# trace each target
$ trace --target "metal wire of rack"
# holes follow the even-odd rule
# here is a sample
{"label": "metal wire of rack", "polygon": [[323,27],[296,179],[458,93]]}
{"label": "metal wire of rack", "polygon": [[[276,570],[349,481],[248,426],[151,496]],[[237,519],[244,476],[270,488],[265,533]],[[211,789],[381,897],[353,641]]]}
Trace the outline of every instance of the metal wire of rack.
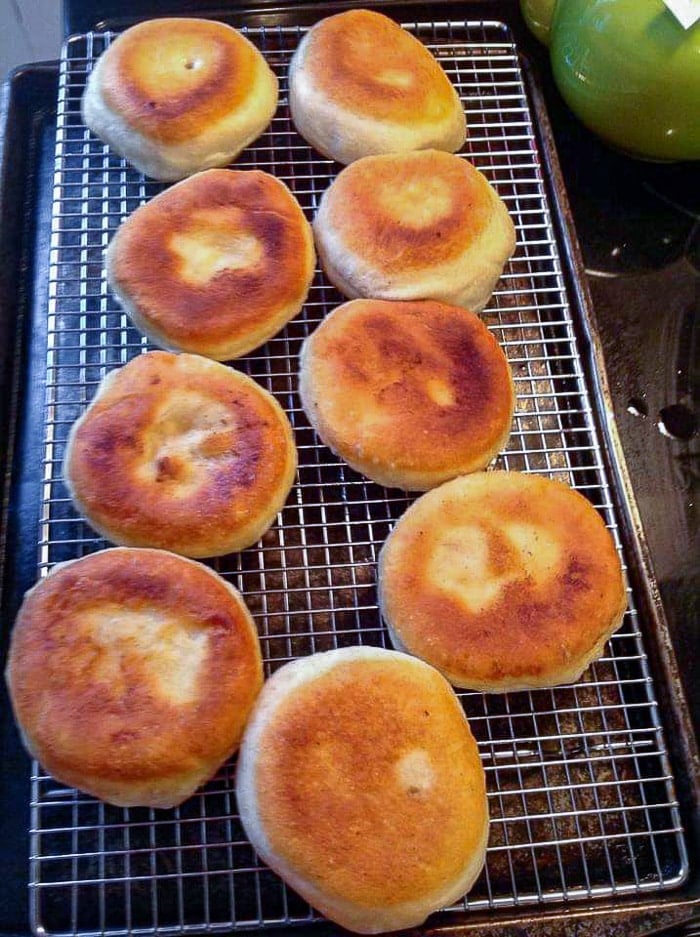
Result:
{"label": "metal wire of rack", "polygon": [[[486,767],[492,822],[486,869],[468,897],[451,911],[495,909],[659,890],[681,885],[688,867],[678,807],[632,593],[624,626],[577,685],[505,695],[460,694]],[[118,809],[58,785],[36,765],[32,785],[31,910],[33,931],[60,935],[157,934],[243,929],[314,921],[315,913],[257,860],[239,822],[233,790],[234,764],[227,765],[204,789],[176,810]],[[559,477],[585,493],[602,515],[622,548],[576,341],[517,52],[505,25],[488,23],[405,23],[434,53],[463,97],[470,133],[464,152],[488,177],[507,204],[518,231],[518,246],[484,315],[511,360],[518,400],[512,435],[499,467]],[[303,313],[257,353],[234,363],[275,394],[292,420],[299,451],[299,478],[278,521],[257,546],[213,564],[243,592],[257,622],[268,673],[292,657],[345,645],[387,643],[375,597],[375,559],[392,524],[412,499],[402,492],[385,490],[357,475],[320,444],[305,419],[296,394],[296,359],[302,340],[342,298],[318,272]],[[61,477],[61,460],[69,428],[88,403],[103,375],[148,347],[107,292],[102,253],[121,219],[164,187],[141,177],[87,132],[80,120],[80,98],[88,72],[112,35],[88,34],[67,40],[61,63],[49,293],[44,480],[38,559],[39,572],[105,545],[73,510]],[[247,30],[279,76],[282,102],[269,130],[237,160],[237,167],[266,169],[286,181],[310,218],[338,167],[310,149],[292,128],[286,102],[286,69],[303,30],[293,27]]]}

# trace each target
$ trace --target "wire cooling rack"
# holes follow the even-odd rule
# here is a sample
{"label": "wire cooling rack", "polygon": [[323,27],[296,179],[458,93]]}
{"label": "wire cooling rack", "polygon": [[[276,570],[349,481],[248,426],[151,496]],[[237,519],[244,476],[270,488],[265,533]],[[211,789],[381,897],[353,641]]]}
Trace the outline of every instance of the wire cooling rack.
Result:
{"label": "wire cooling rack", "polygon": [[[681,884],[688,866],[678,810],[632,594],[624,626],[578,685],[504,695],[460,694],[486,767],[492,824],[486,868],[468,898],[449,910],[493,909],[659,890]],[[234,765],[227,765],[209,785],[177,810],[117,809],[60,786],[34,766],[31,842],[31,912],[34,932],[58,934],[152,934],[240,929],[314,921],[314,912],[258,861],[240,826],[233,791]],[[561,478],[585,493],[602,514],[620,545],[612,503],[578,353],[516,48],[505,25],[490,23],[407,24],[438,57],[464,100],[470,133],[464,152],[488,176],[506,202],[518,231],[518,246],[484,315],[512,364],[517,392],[517,410],[509,446],[499,459],[500,467]],[[303,313],[259,352],[235,363],[278,397],[294,425],[300,458],[298,480],[278,521],[258,545],[214,565],[244,593],[258,625],[268,673],[293,657],[345,645],[387,643],[376,604],[374,561],[393,523],[412,499],[402,493],[383,489],[353,472],[319,443],[301,411],[296,391],[297,356],[302,340],[342,298],[318,273]],[[42,575],[56,562],[81,556],[105,545],[74,512],[61,479],[61,462],[69,427],[85,408],[103,375],[148,347],[107,292],[102,253],[121,220],[164,186],[149,182],[113,155],[81,125],[79,104],[86,76],[112,36],[92,34],[69,39],[63,54],[60,81],[51,254],[44,481],[38,564]],[[280,77],[281,105],[269,131],[240,157],[237,166],[267,169],[288,183],[310,218],[338,166],[316,155],[293,130],[286,102],[286,69],[302,30],[285,27],[247,32]]]}

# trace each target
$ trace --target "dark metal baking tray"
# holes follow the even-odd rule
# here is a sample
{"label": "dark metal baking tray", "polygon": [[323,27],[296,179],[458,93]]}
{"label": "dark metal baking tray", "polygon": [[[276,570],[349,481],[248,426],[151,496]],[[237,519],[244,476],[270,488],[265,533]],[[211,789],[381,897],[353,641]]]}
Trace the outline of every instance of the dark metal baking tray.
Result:
{"label": "dark metal baking tray", "polygon": [[[3,86],[0,151],[0,352],[3,361],[0,376],[0,477],[3,511],[0,526],[0,581],[1,585],[0,668],[4,669],[9,631],[24,590],[31,584],[37,514],[30,501],[36,492],[37,442],[27,422],[27,414],[40,412],[43,402],[42,322],[46,308],[50,208],[52,195],[58,73],[56,63],[17,69]],[[27,894],[30,761],[18,740],[3,681],[0,685],[0,933],[12,936],[28,933],[28,905]],[[28,499],[22,497],[22,488],[29,487]]]}
{"label": "dark metal baking tray", "polygon": [[[571,245],[566,236],[566,230],[563,228],[557,231],[559,247],[562,254],[562,259],[567,262],[567,268],[564,272],[569,280],[569,300],[574,310],[574,321],[579,333],[579,346],[582,351],[581,359],[588,371],[591,361],[588,357],[591,351],[587,338],[586,330],[587,322],[584,303],[585,297],[577,292],[577,286],[580,290],[580,278],[576,276],[578,272],[575,266],[575,256]],[[526,911],[513,914],[507,913],[497,913],[498,927],[505,927],[509,919],[518,922],[523,925],[528,921],[531,928],[535,926],[538,921],[542,925],[547,919],[552,925],[558,920],[562,920],[562,911],[559,909],[552,912],[544,912],[539,910],[535,913]],[[671,898],[655,896],[653,900],[641,901],[634,902],[638,907],[643,916],[648,912],[658,913],[667,908],[669,913],[673,914],[674,910],[680,914],[686,913],[683,904],[687,901],[688,895],[684,894],[680,900],[678,895]],[[539,128],[541,133],[544,132],[544,136],[541,136],[539,140],[540,152],[544,158],[547,167],[549,171],[549,178],[556,182],[556,165],[554,164],[546,135],[546,125],[544,115],[539,108],[536,92],[532,86],[529,89],[531,94],[536,95],[532,102],[539,119]],[[586,907],[572,905],[567,914],[577,916],[580,914],[584,914],[593,918],[605,914],[609,914],[609,905],[601,900],[596,902],[586,903]],[[615,504],[599,504],[602,510],[607,511],[611,511],[622,508],[622,513],[620,514],[623,524],[625,523],[625,502],[623,498],[617,499],[621,492],[617,487],[610,493],[614,494]],[[605,444],[605,426],[603,422],[596,430],[602,434],[603,445],[600,450],[600,456],[605,461],[607,470],[614,470],[615,466],[614,461],[607,465],[609,453]],[[560,209],[562,213],[555,213],[554,223],[560,222],[565,215],[563,201],[561,198],[555,198],[553,202],[555,209]],[[684,716],[682,709],[682,701],[679,700],[677,694],[671,694],[674,705],[674,713],[676,709],[680,710],[679,714],[679,724],[683,724]],[[628,901],[617,903],[616,913],[623,913],[627,914],[632,908],[633,902]],[[547,323],[553,326],[552,338],[561,343],[561,335],[557,336],[556,331],[557,327],[564,323],[555,321]],[[581,469],[594,474],[602,468],[602,466],[592,465],[582,465]],[[454,917],[445,919],[445,926],[454,926],[460,924],[462,920]],[[578,379],[578,374],[565,372],[562,376],[564,380]],[[521,439],[525,438],[528,432],[532,432],[532,428],[528,430],[527,425],[523,423],[520,435]],[[540,450],[550,450],[550,457],[555,456],[556,447],[549,447],[545,444],[544,446],[540,445]],[[528,759],[532,760],[532,756],[522,751],[516,755],[516,759]],[[466,924],[470,927],[472,922],[476,924],[476,915],[472,914],[466,920]],[[529,378],[530,382],[537,382],[540,377],[536,372],[534,375],[530,373]],[[352,479],[344,479],[344,483],[350,488],[357,483]],[[643,574],[645,570],[637,567],[636,556],[635,558],[633,574],[638,571]],[[553,465],[548,457],[545,467],[551,469],[557,467],[556,462]],[[40,332],[35,334],[35,340],[41,349],[41,336]],[[528,457],[527,446],[520,446],[524,453],[525,463]],[[26,471],[28,465],[24,464],[24,470],[21,474],[25,477],[33,473]],[[507,721],[513,718],[513,714],[507,714],[505,713],[501,716]],[[558,741],[562,742],[562,732],[555,732],[554,734]],[[527,367],[531,373],[533,364],[532,360],[527,360]],[[361,498],[356,500],[367,500],[367,493],[365,489]],[[523,325],[527,328],[530,324],[526,319],[525,323],[520,322],[521,332]],[[31,506],[31,492],[26,501],[27,506]],[[591,488],[596,488],[598,484],[594,479],[590,485]],[[601,388],[596,386],[594,382],[593,387],[594,391],[600,393]],[[550,198],[557,193],[553,189],[550,193]],[[547,755],[547,752],[540,750],[539,755]],[[41,285],[45,287],[46,281],[40,279]],[[521,334],[521,342],[523,338],[527,344],[528,339]],[[525,354],[525,359],[531,359],[532,355]],[[13,498],[11,503],[15,506],[18,502]],[[633,557],[635,556],[634,545],[634,540],[632,546]],[[268,370],[268,379],[274,376]],[[583,488],[589,487],[584,479]],[[18,577],[13,577],[13,581],[19,582]],[[592,414],[592,417],[596,423],[596,414]],[[562,466],[568,469],[571,467],[570,464]],[[330,568],[333,564],[326,563],[326,567]],[[513,467],[528,467],[521,464]],[[20,388],[25,383],[20,380]],[[579,711],[581,707],[577,705],[575,708]],[[566,744],[570,745],[572,740],[568,740]],[[512,347],[516,345],[516,342],[511,342]],[[504,303],[506,309],[507,307],[507,299]],[[568,447],[570,451],[569,456],[571,454],[572,447]],[[570,358],[570,356],[564,355],[563,358]],[[574,417],[582,415],[574,413]],[[544,427],[540,425],[540,433]],[[633,933],[630,929],[625,933]],[[329,546],[326,541],[324,548]],[[533,258],[537,261],[539,258],[536,256]],[[521,353],[516,350],[516,356]],[[602,398],[604,403],[604,394],[601,394]],[[521,764],[517,770],[522,770]],[[588,374],[589,379],[594,375]],[[284,373],[281,377],[288,377]],[[665,685],[662,677],[662,686]],[[17,589],[18,594],[22,589]],[[483,927],[483,922],[478,926]],[[652,624],[654,624],[653,616],[652,618]],[[319,609],[319,611],[324,611],[324,609]],[[35,415],[38,411],[34,410]],[[543,741],[540,737],[539,742]],[[627,916],[624,920],[628,921]],[[637,932],[642,933],[641,929]],[[104,358],[101,363],[104,364]],[[532,269],[531,263],[529,268]],[[545,341],[549,340],[545,337]],[[600,397],[598,402],[600,405]],[[89,287],[87,292],[90,292]],[[399,503],[400,499],[396,501]]]}

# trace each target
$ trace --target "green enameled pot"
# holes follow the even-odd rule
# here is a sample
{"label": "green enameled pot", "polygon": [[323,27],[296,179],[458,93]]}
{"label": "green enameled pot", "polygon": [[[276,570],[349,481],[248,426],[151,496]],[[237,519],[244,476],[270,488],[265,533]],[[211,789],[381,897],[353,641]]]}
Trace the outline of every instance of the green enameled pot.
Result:
{"label": "green enameled pot", "polygon": [[700,160],[700,22],[685,30],[661,0],[521,0],[522,12],[534,34],[549,45],[554,79],[566,102],[583,123],[612,145],[638,157],[656,160]]}

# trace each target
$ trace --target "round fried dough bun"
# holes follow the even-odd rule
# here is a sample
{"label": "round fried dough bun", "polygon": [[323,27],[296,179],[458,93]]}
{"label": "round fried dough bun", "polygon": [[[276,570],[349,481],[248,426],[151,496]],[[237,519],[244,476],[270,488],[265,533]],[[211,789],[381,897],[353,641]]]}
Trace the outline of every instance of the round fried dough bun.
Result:
{"label": "round fried dough bun", "polygon": [[610,635],[620,627],[626,606],[626,594],[620,560],[611,536],[597,512],[583,496],[566,485],[540,476],[498,471],[459,477],[419,498],[399,520],[380,553],[379,567],[379,604],[394,646],[428,661],[457,686],[489,692],[531,689],[575,682],[602,651]]}
{"label": "round fried dough bun", "polygon": [[406,655],[371,647],[354,647],[312,655],[284,666],[266,682],[241,743],[237,774],[238,805],[244,829],[260,857],[310,903],[338,925],[360,933],[376,933],[418,926],[433,911],[448,905],[466,893],[483,869],[488,832],[488,812],[484,774],[476,745],[457,697],[438,671]]}
{"label": "round fried dough bun", "polygon": [[279,331],[303,307],[314,272],[315,260],[312,230],[296,200],[284,184],[265,172],[213,169],[184,180],[140,207],[120,225],[106,252],[107,279],[114,294],[140,330],[160,346],[176,351],[186,351],[225,361],[253,350]]}
{"label": "round fried dough bun", "polygon": [[64,459],[64,479],[76,506],[100,535],[114,542],[129,546],[157,547],[193,557],[217,556],[242,549],[256,542],[270,526],[287,498],[296,470],[296,449],[288,418],[273,397],[250,378],[223,365],[198,356],[153,352],[141,355],[105,377],[87,410],[71,429]]}
{"label": "round fried dough bun", "polygon": [[232,27],[217,22],[191,18],[161,18],[140,23],[123,32],[99,58],[87,81],[81,104],[83,123],[117,154],[124,157],[147,176],[164,181],[178,180],[197,171],[227,164],[264,131],[274,115],[278,100],[278,80],[257,48]]}
{"label": "round fried dough bun", "polygon": [[57,567],[25,595],[12,635],[6,675],[15,715],[27,748],[57,780],[119,806],[173,807],[187,798],[219,768],[237,748],[254,701],[262,685],[262,666],[257,630],[239,593],[208,567],[163,551],[116,548],[96,553]]}
{"label": "round fried dough bun", "polygon": [[488,301],[509,257],[515,249],[515,230],[506,207],[484,176],[467,159],[434,150],[366,157],[345,168],[323,194],[314,223],[316,245],[324,271],[332,283],[349,298],[366,297],[397,300],[435,299],[480,312]]}
{"label": "round fried dough bun", "polygon": [[463,145],[466,135],[466,122],[463,108],[457,93],[438,62],[421,42],[383,14],[366,10],[350,10],[322,20],[308,31],[292,58],[289,74],[289,101],[292,118],[299,133],[322,154],[345,164],[368,155],[432,148],[454,152]]}
{"label": "round fried dough bun", "polygon": [[432,301],[396,302],[376,300],[354,300],[335,309],[305,341],[300,358],[299,391],[304,410],[321,439],[356,470],[385,486],[424,491],[456,476],[484,468],[506,444],[509,435],[515,399],[511,372],[506,357],[493,336],[477,316],[458,307]]}

